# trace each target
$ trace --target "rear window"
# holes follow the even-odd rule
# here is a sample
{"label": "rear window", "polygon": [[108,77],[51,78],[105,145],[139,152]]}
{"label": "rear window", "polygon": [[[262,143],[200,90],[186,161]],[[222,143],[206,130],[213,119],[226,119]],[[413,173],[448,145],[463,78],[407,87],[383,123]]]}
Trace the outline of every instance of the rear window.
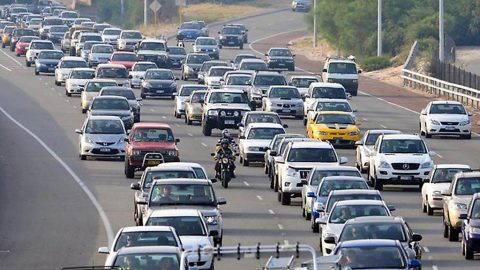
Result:
{"label": "rear window", "polygon": [[318,185],[323,178],[329,176],[348,176],[361,177],[360,171],[356,170],[315,170],[312,175],[310,185],[314,185],[314,186]]}
{"label": "rear window", "polygon": [[382,197],[378,194],[343,194],[341,195],[330,195],[327,202],[326,211],[328,213],[336,202],[338,201],[353,200],[382,200]]}
{"label": "rear window", "polygon": [[346,94],[344,89],[343,88],[329,87],[315,87],[312,92],[312,98],[320,98],[339,99],[347,99]]}
{"label": "rear window", "polygon": [[116,243],[113,251],[117,251],[121,248],[127,246],[127,247],[142,246],[159,246],[157,245],[166,246],[178,246],[176,239],[172,231],[146,231],[142,232],[122,232],[118,239]]}
{"label": "rear window", "polygon": [[320,196],[325,197],[329,195],[331,191],[338,190],[362,189],[368,189],[368,186],[365,181],[353,180],[343,180],[337,179],[339,180],[330,180],[326,181],[326,180],[322,182],[321,186],[318,187],[317,195]]}

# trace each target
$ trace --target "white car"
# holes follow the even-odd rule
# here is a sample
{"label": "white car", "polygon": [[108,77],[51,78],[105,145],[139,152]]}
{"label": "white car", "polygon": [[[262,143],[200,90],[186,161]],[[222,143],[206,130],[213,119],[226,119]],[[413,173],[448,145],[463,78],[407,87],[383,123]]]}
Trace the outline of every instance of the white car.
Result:
{"label": "white car", "polygon": [[95,70],[90,68],[75,68],[71,70],[69,75],[65,82],[65,93],[67,96],[71,96],[73,94],[81,94],[81,93],[84,89],[85,85],[87,81],[91,80],[92,76],[93,75]]}
{"label": "white car", "polygon": [[196,178],[201,179],[209,179],[208,176],[207,172],[203,166],[198,163],[190,162],[170,162],[166,163],[163,163],[156,166],[156,167],[167,168],[192,168],[196,176]]}
{"label": "white car", "polygon": [[152,62],[144,61],[140,61],[135,63],[132,67],[131,71],[129,73],[129,83],[131,88],[140,87],[141,85],[142,80],[145,76],[146,71],[149,69],[154,69],[158,68],[156,64]]}
{"label": "white car", "polygon": [[76,129],[75,131],[79,136],[79,158],[84,161],[88,156],[97,157],[118,157],[122,159],[125,157],[125,149],[127,145],[125,141],[126,135],[126,131],[123,122],[119,117],[113,116],[89,116],[85,121],[81,129]]}
{"label": "white car", "polygon": [[310,75],[295,75],[290,77],[288,84],[297,88],[302,97],[304,98],[308,91],[309,87],[311,83],[319,82],[323,81],[319,77]]}
{"label": "white car", "polygon": [[35,60],[38,54],[41,50],[54,50],[55,48],[53,42],[52,42],[48,40],[32,40],[29,45],[25,56],[26,66],[30,68],[31,64],[35,63]]}
{"label": "white car", "polygon": [[317,219],[316,223],[320,224],[322,233],[320,243],[323,256],[330,255],[336,244],[328,244],[324,241],[326,237],[333,237],[337,239],[342,231],[346,221],[353,218],[365,216],[391,216],[391,213],[388,207],[384,201],[374,200],[348,200],[344,201],[339,201],[335,203],[329,215]]}
{"label": "white car", "polygon": [[304,103],[305,116],[307,115],[307,111],[312,108],[315,102],[319,99],[347,99],[347,95],[345,89],[341,84],[335,83],[330,83],[320,82],[316,83],[311,83],[305,96]]}
{"label": "white car", "polygon": [[422,199],[422,211],[427,213],[429,215],[433,215],[435,210],[443,210],[443,198],[442,191],[448,190],[455,175],[460,172],[470,171],[471,169],[469,165],[459,164],[436,164],[433,168],[429,176],[425,181],[422,187],[421,197]]}
{"label": "white car", "polygon": [[231,67],[214,66],[209,69],[209,70],[204,76],[204,84],[206,85],[210,88],[220,88],[221,86],[221,81],[223,77],[224,74],[229,71],[235,70]]}
{"label": "white car", "polygon": [[401,131],[395,130],[375,129],[366,131],[361,140],[356,142],[356,167],[362,172],[367,172],[369,164],[369,159],[376,141],[380,135],[387,134],[401,134]]}
{"label": "white car", "polygon": [[467,139],[471,139],[472,126],[469,118],[470,114],[462,103],[454,101],[433,101],[428,104],[426,108],[422,110],[419,118],[420,126],[420,133],[427,138],[431,138],[432,135],[457,135],[461,138]]}
{"label": "white car", "polygon": [[128,86],[129,84],[129,76],[127,68],[123,65],[119,64],[99,64],[96,69],[95,72],[95,78],[100,79],[111,79],[116,81],[118,85],[119,86]]}
{"label": "white car", "polygon": [[370,155],[369,162],[368,178],[372,183],[375,189],[382,191],[385,184],[404,185],[423,185],[423,182],[430,172],[434,164],[430,156],[434,152],[430,153],[424,141],[418,135],[404,134],[389,134],[385,135],[380,135]]}
{"label": "white car", "polygon": [[297,119],[302,119],[304,114],[304,106],[302,98],[296,87],[290,86],[276,86],[271,85],[268,89],[266,93],[262,99],[262,107],[263,111],[274,112],[280,115],[289,116],[293,116]]}
{"label": "white car", "polygon": [[361,70],[358,70],[355,61],[349,59],[330,57],[325,62],[323,70],[322,75],[323,80],[330,83],[339,83],[343,85],[347,92],[354,96],[356,96],[358,92],[358,81]]}
{"label": "white car", "polygon": [[[172,226],[178,234],[182,243],[183,248],[187,250],[197,249],[200,247],[209,248],[213,248],[213,241],[201,212],[199,210],[187,209],[160,209],[152,212],[145,222],[146,226]],[[204,252],[200,254],[200,262],[197,253],[190,253],[187,257],[190,267],[194,266],[198,269],[213,269],[213,254]]]}
{"label": "white car", "polygon": [[117,40],[117,50],[122,51],[128,50],[129,51],[135,51],[135,50],[140,42],[141,40],[142,42],[143,37],[141,32],[137,30],[122,30]]}
{"label": "white car", "polygon": [[182,84],[178,92],[179,93],[175,95],[174,116],[177,118],[181,118],[182,115],[185,115],[185,103],[193,92],[197,90],[208,90],[208,87],[203,85],[193,84]]}
{"label": "white car", "polygon": [[81,107],[82,113],[86,113],[89,108],[91,103],[96,96],[98,96],[99,93],[103,87],[112,86],[117,86],[117,85],[116,81],[112,80],[104,79],[93,79],[88,81],[87,81],[84,88],[81,92]]}
{"label": "white car", "polygon": [[118,28],[105,28],[102,32],[102,39],[104,43],[112,45],[112,46],[116,46],[117,44],[117,39],[119,38],[120,34],[122,31],[122,29]]}
{"label": "white car", "polygon": [[249,166],[250,162],[263,162],[265,153],[271,141],[275,135],[280,134],[285,134],[285,129],[281,124],[273,123],[252,123],[247,126],[243,136],[239,137],[239,146],[240,162],[245,166]]}
{"label": "white car", "polygon": [[107,63],[111,57],[114,51],[114,49],[112,45],[104,44],[94,44],[91,48],[90,52],[88,55],[88,59],[87,59],[89,67],[95,67],[99,64],[103,63]]}
{"label": "white car", "polygon": [[307,113],[302,124],[306,125],[310,121],[314,120],[317,113],[323,111],[331,111],[329,112],[336,111],[347,112],[351,114],[356,121],[356,117],[355,113],[358,111],[355,109],[353,109],[348,100],[342,99],[316,99],[314,103],[309,107],[311,108],[306,108]]}
{"label": "white car", "polygon": [[178,247],[166,246],[145,246],[141,247],[124,247],[119,250],[115,256],[109,256],[105,263],[105,269],[118,269],[117,267],[124,269],[147,269],[153,265],[161,265],[170,269],[179,269],[181,255],[182,253],[182,249]]}
{"label": "white car", "polygon": [[55,70],[55,85],[59,86],[66,81],[70,72],[73,68],[86,68],[88,67],[87,63],[84,59],[80,57],[70,56],[64,56],[60,61],[56,69]]}

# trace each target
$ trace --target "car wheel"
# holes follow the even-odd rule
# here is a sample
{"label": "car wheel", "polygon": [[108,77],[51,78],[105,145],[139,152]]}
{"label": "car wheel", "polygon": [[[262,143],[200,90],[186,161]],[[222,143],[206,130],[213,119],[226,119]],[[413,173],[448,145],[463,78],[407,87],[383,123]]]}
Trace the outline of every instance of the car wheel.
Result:
{"label": "car wheel", "polygon": [[174,100],[175,98],[174,94],[173,96],[172,94],[170,97],[170,100]]}
{"label": "car wheel", "polygon": [[128,158],[125,158],[125,174],[127,178],[134,178],[134,167],[128,164]]}
{"label": "car wheel", "polygon": [[425,137],[428,138],[432,138],[432,135],[430,134],[426,131],[425,132]]}
{"label": "car wheel", "polygon": [[307,120],[305,117],[303,120],[303,125],[306,126],[307,124]]}
{"label": "car wheel", "polygon": [[174,116],[177,118],[181,118],[181,117],[177,112],[176,108],[174,108]]}
{"label": "car wheel", "polygon": [[381,191],[383,191],[383,184],[381,180],[382,179],[379,179],[375,177],[374,178],[374,189]]}
{"label": "car wheel", "polygon": [[146,99],[146,95],[145,95],[143,87],[141,89],[141,97],[142,99]]}
{"label": "car wheel", "polygon": [[55,84],[56,86],[60,86],[60,83],[56,80],[55,79]]}
{"label": "car wheel", "polygon": [[444,238],[448,238],[449,234],[449,231],[447,223],[446,225],[445,217],[445,213],[442,214],[444,214],[443,223],[444,230],[443,231],[443,236]]}
{"label": "car wheel", "polygon": [[243,43],[241,43],[239,47],[240,50],[244,49],[243,48]]}
{"label": "car wheel", "polygon": [[[474,257],[474,252],[470,249],[468,247],[466,244],[467,243],[462,244],[464,245],[464,251],[465,259],[468,260],[472,260]],[[466,241],[461,241],[464,242]]]}
{"label": "car wheel", "polygon": [[16,53],[16,56],[18,57],[22,56],[18,53]]}
{"label": "car wheel", "polygon": [[249,165],[249,160],[248,160],[244,158],[243,161],[243,166],[248,167]]}
{"label": "car wheel", "polygon": [[31,67],[31,63],[28,61],[26,61],[26,65],[27,67]]}
{"label": "car wheel", "polygon": [[81,110],[84,115],[87,111],[87,109],[82,108]]}
{"label": "car wheel", "polygon": [[212,129],[208,123],[206,121],[204,124],[203,122],[202,128],[202,132],[204,136],[211,136],[212,130]]}
{"label": "car wheel", "polygon": [[450,242],[457,241],[458,241],[459,235],[459,234],[458,230],[453,227],[454,226],[449,225],[449,230],[448,232],[449,236],[448,238]]}
{"label": "car wheel", "polygon": [[266,161],[264,164],[264,174],[267,174],[268,176],[268,164]]}
{"label": "car wheel", "polygon": [[278,191],[277,194],[277,199],[280,203],[281,202],[282,196],[280,191]]}
{"label": "car wheel", "polygon": [[471,139],[471,133],[467,135],[461,135],[460,138],[463,139]]}
{"label": "car wheel", "polygon": [[426,211],[428,216],[433,216],[434,212],[434,209],[430,207],[429,203],[428,202],[427,200],[426,205]]}
{"label": "car wheel", "polygon": [[71,97],[72,94],[70,93],[66,90],[65,91],[66,96]]}
{"label": "car wheel", "polygon": [[290,205],[291,202],[290,193],[286,192],[280,192],[281,196],[281,204],[284,205]]}
{"label": "car wheel", "polygon": [[311,223],[312,232],[317,233],[319,233],[319,224],[315,223],[315,222],[312,218]]}
{"label": "car wheel", "polygon": [[37,75],[38,77],[39,73],[36,69],[35,71],[35,75]]}
{"label": "car wheel", "polygon": [[270,176],[270,189],[274,189],[274,177],[273,176],[274,175]]}
{"label": "car wheel", "polygon": [[427,212],[427,208],[426,204],[424,200],[422,200],[422,206],[421,204],[422,212],[425,213]]}
{"label": "car wheel", "polygon": [[186,115],[185,117],[187,126],[188,125],[192,125],[192,120],[190,120]]}

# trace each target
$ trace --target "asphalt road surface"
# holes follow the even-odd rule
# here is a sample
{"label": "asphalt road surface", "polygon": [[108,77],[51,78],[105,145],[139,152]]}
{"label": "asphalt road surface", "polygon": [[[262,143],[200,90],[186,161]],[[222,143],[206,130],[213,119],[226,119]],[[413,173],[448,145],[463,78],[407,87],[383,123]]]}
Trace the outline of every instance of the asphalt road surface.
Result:
{"label": "asphalt road surface", "polygon": [[[82,126],[85,115],[80,112],[79,97],[65,97],[63,87],[55,86],[53,76],[34,76],[33,68],[26,68],[23,60],[3,48],[0,52],[0,150],[0,269],[59,269],[64,266],[103,265],[105,257],[97,253],[97,247],[106,245],[120,227],[133,225],[133,193],[129,188],[131,181],[123,175],[123,162],[95,160],[79,161],[78,156],[78,136],[73,130]],[[227,198],[227,205],[222,207],[225,224],[224,245],[235,245],[240,242],[245,245],[299,242],[318,248],[319,236],[309,231],[309,222],[302,219],[299,199],[294,199],[291,206],[281,206],[270,188],[262,166],[245,168],[239,164],[236,177],[227,190],[215,183],[217,195]],[[460,242],[452,243],[442,237],[441,213],[430,218],[421,212],[419,190],[415,187],[387,187],[383,193],[388,203],[396,205],[395,215],[404,216],[415,231],[423,235],[424,254],[423,269],[479,269],[479,261],[465,261],[461,255]],[[220,134],[217,129],[211,137],[204,137],[199,126],[186,126],[184,120],[173,118],[173,102],[169,100],[149,99],[143,101],[142,121],[167,123],[171,125],[176,136],[180,139],[181,160],[202,163],[212,176],[214,163],[210,155]],[[358,111],[357,118],[363,122],[362,129],[383,128],[399,129],[409,133],[418,132],[418,114],[414,111],[393,105],[368,94],[360,81],[362,93],[350,101]],[[249,29],[249,40],[256,46],[285,46],[289,31],[306,30],[302,13],[283,12],[242,20]],[[478,135],[470,141],[453,139],[427,139],[429,148],[437,153],[434,159],[436,163],[465,163],[478,168],[477,154],[479,150]],[[245,269],[264,265],[266,258],[260,261],[250,260],[247,264],[225,260],[216,263],[217,269]],[[289,125],[288,132],[306,133],[301,120],[283,119]],[[230,60],[238,53],[250,51],[246,45],[243,51],[233,48],[222,48],[221,59]],[[349,166],[354,164],[354,149],[338,149],[339,155],[349,157]],[[302,67],[313,72],[321,71],[320,67]],[[273,35],[284,32],[284,39],[275,39]],[[216,33],[219,27],[214,27],[209,32]]]}

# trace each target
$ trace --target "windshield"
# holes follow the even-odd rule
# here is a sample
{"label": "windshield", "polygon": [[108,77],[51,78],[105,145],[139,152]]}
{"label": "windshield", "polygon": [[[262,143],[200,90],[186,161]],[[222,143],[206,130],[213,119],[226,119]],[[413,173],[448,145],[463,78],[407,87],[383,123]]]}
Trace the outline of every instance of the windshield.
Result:
{"label": "windshield", "polygon": [[85,42],[83,49],[84,50],[86,51],[91,50],[92,46],[98,44],[100,44],[100,42],[96,42],[95,40],[95,42],[89,41],[90,42]]}
{"label": "windshield", "polygon": [[312,98],[320,98],[339,99],[346,99],[346,94],[344,89],[342,88],[328,87],[315,87],[312,92]]}
{"label": "windshield", "polygon": [[281,121],[278,115],[274,114],[249,114],[246,119],[245,122],[245,126],[248,126],[248,124],[253,123],[276,123],[281,124]]}
{"label": "windshield", "polygon": [[318,82],[318,79],[314,78],[292,78],[291,82],[293,86],[301,88],[308,88],[312,82]]}
{"label": "windshield", "polygon": [[60,60],[64,55],[64,53],[62,52],[55,52],[43,51],[39,53],[38,58],[39,59],[51,59]]}
{"label": "windshield", "polygon": [[459,104],[432,104],[429,113],[432,114],[458,114],[465,115],[466,113],[464,106]]}
{"label": "windshield", "polygon": [[174,80],[175,78],[174,73],[169,70],[150,70],[146,72],[145,77],[146,80]]}
{"label": "windshield", "polygon": [[102,42],[102,40],[101,36],[93,35],[83,35],[81,38],[80,42],[83,43],[87,41],[95,41]]}
{"label": "windshield", "polygon": [[480,177],[466,177],[464,178],[459,178],[457,179],[457,183],[455,189],[455,194],[458,195],[472,195],[476,193],[480,192]]}
{"label": "windshield", "polygon": [[273,49],[269,51],[269,56],[280,57],[292,57],[292,56],[291,52],[287,49]]}
{"label": "windshield", "polygon": [[210,60],[210,57],[208,55],[204,54],[195,54],[193,55],[189,55],[186,62],[188,63],[195,64],[201,64],[205,62]]}
{"label": "windshield", "polygon": [[257,57],[253,55],[240,55],[236,57],[234,61],[234,63],[238,64],[244,59],[256,59]]}
{"label": "windshield", "polygon": [[127,100],[136,100],[135,94],[130,90],[122,90],[116,89],[114,90],[106,89],[102,91],[102,95],[105,96],[107,95],[112,96],[121,96],[127,98]]}
{"label": "windshield", "polygon": [[185,86],[181,88],[180,92],[180,96],[190,96],[194,91],[199,90],[206,90],[206,87],[200,87],[202,86],[196,87],[189,86]]}
{"label": "windshield", "polygon": [[251,80],[251,76],[229,76],[227,81],[226,85],[242,85],[246,86],[249,81]]}
{"label": "windshield", "polygon": [[114,67],[104,67],[98,69],[97,76],[99,78],[128,78],[128,73],[126,68]]}
{"label": "windshield", "polygon": [[330,193],[331,191],[336,190],[358,189],[368,189],[368,187],[365,181],[353,180],[346,180],[336,179],[334,180],[324,180],[318,188],[317,194],[318,196],[327,197]]}
{"label": "windshield", "polygon": [[[31,26],[32,25],[41,25],[43,21],[42,19],[32,19],[27,23]],[[50,32],[52,32],[51,30],[50,28]]]}
{"label": "windshield", "polygon": [[32,41],[33,40],[37,40],[38,38],[39,37],[28,36],[24,36],[20,38],[18,42],[23,43],[28,43]]}
{"label": "windshield", "polygon": [[423,154],[427,153],[425,146],[422,140],[408,139],[391,139],[387,140],[383,140],[380,149],[379,153],[414,153]]}
{"label": "windshield", "polygon": [[102,35],[116,36],[120,35],[121,31],[122,30],[116,29],[105,29],[104,31],[103,29]]}
{"label": "windshield", "polygon": [[181,29],[187,29],[196,30],[200,30],[202,28],[200,24],[196,23],[185,23],[181,25]]}
{"label": "windshield", "polygon": [[152,225],[157,226],[170,226],[174,228],[179,236],[205,236],[207,235],[202,222],[201,217],[195,216],[187,216],[185,217],[153,217],[149,218],[146,225],[148,226]]}
{"label": "windshield", "polygon": [[166,48],[164,43],[158,42],[142,42],[139,47],[138,49],[141,50],[161,51],[166,51]]}
{"label": "windshield", "polygon": [[43,23],[44,26],[55,25],[63,25],[63,21],[60,19],[45,19]]}
{"label": "windshield", "polygon": [[119,99],[100,99],[96,98],[98,99],[94,99],[93,104],[92,102],[91,109],[94,110],[130,110],[130,107],[127,100]]}
{"label": "windshield", "polygon": [[[262,62],[246,62],[242,64],[240,68],[242,70],[249,70],[260,71],[264,71],[268,70],[268,68],[266,64]],[[283,85],[285,84],[281,84],[279,85]]]}
{"label": "windshield", "polygon": [[283,134],[286,132],[282,129],[276,128],[252,128],[248,134],[247,139],[265,140],[269,140],[273,139],[274,136],[278,134]]}
{"label": "windshield", "polygon": [[301,98],[299,93],[297,89],[295,88],[273,88],[270,90],[269,97],[272,98],[280,98],[295,99],[299,99]]}
{"label": "windshield", "polygon": [[142,39],[142,34],[139,32],[122,32],[121,37],[123,39]]}
{"label": "windshield", "polygon": [[333,73],[342,74],[357,74],[357,71],[356,64],[352,63],[331,63],[329,64],[328,73],[333,74]]}
{"label": "windshield", "polygon": [[96,46],[92,46],[92,53],[101,53],[112,54],[113,52],[114,51],[112,46],[108,45],[94,45]]}
{"label": "windshield", "polygon": [[367,137],[365,143],[365,145],[374,145],[376,142],[379,136],[383,134],[381,133],[372,133],[370,132]]}
{"label": "windshield", "polygon": [[186,52],[184,48],[182,47],[170,47],[169,50],[169,54],[172,55],[186,55]]}
{"label": "windshield", "polygon": [[78,68],[87,67],[87,63],[84,61],[74,61],[68,60],[66,61],[62,61],[60,67],[61,68]]}
{"label": "windshield", "polygon": [[112,55],[111,60],[114,61],[120,61],[135,62],[137,61],[137,57],[136,55],[132,53],[133,54],[127,53],[116,53]]}
{"label": "windshield", "polygon": [[150,206],[173,205],[203,205],[216,206],[216,203],[213,191],[213,189],[210,185],[198,184],[179,184],[158,184],[154,186],[151,192],[150,202]]}
{"label": "windshield", "polygon": [[89,71],[87,70],[72,70],[69,77],[71,79],[91,79],[92,75],[94,74],[94,70]]}
{"label": "windshield", "polygon": [[61,15],[62,18],[78,18],[78,14],[75,12],[62,12]]}
{"label": "windshield", "polygon": [[317,124],[340,124],[355,125],[355,121],[351,115],[347,114],[318,114],[316,121]]}
{"label": "windshield", "polygon": [[[330,194],[327,201],[326,209],[326,213],[329,213],[334,204],[338,201],[355,200],[377,200],[381,201],[382,197],[378,194],[348,194],[336,195]],[[366,188],[361,188],[364,189]]]}
{"label": "windshield", "polygon": [[289,153],[287,161],[292,162],[337,162],[337,157],[334,149],[328,148],[292,148]]}
{"label": "windshield", "polygon": [[121,120],[89,120],[86,126],[85,133],[88,134],[125,134],[125,133]]}
{"label": "windshield", "polygon": [[247,104],[248,100],[247,96],[243,93],[239,93],[221,92],[213,92],[210,96],[209,103],[230,103],[243,104]]}
{"label": "windshield", "polygon": [[344,228],[339,238],[339,242],[354,240],[373,239],[384,239],[397,240],[401,242],[407,242],[405,230],[404,232],[404,227],[402,223],[398,222],[381,223],[379,222],[370,222],[362,224],[347,224]]}
{"label": "windshield", "polygon": [[341,248],[336,255],[340,255],[340,269],[406,269],[408,263],[403,255],[402,251],[398,247],[386,246],[366,246],[364,247]]}
{"label": "windshield", "polygon": [[179,259],[177,254],[169,253],[153,253],[150,252],[146,253],[137,253],[139,254],[131,253],[117,256],[112,266],[120,267],[123,269],[150,269],[152,265],[159,269],[161,267],[167,269],[179,269]]}
{"label": "windshield", "polygon": [[196,178],[195,174],[191,171],[187,171],[163,170],[159,171],[151,170],[145,173],[144,184],[144,188],[150,188],[154,180],[161,179],[172,179],[185,178],[194,179]]}
{"label": "windshield", "polygon": [[358,217],[367,216],[389,216],[387,209],[382,205],[339,205],[337,204],[332,210],[331,214],[329,216],[329,222],[336,224],[344,224],[347,220]]}
{"label": "windshield", "polygon": [[234,70],[231,68],[211,68],[209,72],[209,76],[219,77],[223,77],[223,76],[226,72]]}
{"label": "windshield", "polygon": [[215,62],[207,62],[203,63],[201,67],[201,71],[209,71],[211,67],[216,66],[224,66],[224,67],[228,66],[227,63]]}
{"label": "windshield", "polygon": [[68,31],[69,29],[68,27],[64,26],[53,26],[50,28],[50,32],[53,33],[64,33]]}
{"label": "windshield", "polygon": [[133,139],[136,142],[174,142],[174,137],[172,132],[171,129],[153,128],[143,128],[139,129],[136,129],[134,134]]}
{"label": "windshield", "polygon": [[118,251],[121,247],[150,246],[179,246],[175,237],[172,231],[143,231],[138,232],[123,232],[119,235],[117,240],[114,246],[114,252]]}
{"label": "windshield", "polygon": [[91,81],[87,83],[85,91],[88,92],[99,92],[103,87],[112,86],[117,86],[116,82],[97,82]]}
{"label": "windshield", "polygon": [[40,50],[47,49],[54,49],[53,43],[47,42],[32,42],[30,45],[30,49],[36,49]]}
{"label": "windshield", "polygon": [[435,169],[433,177],[431,182],[434,183],[451,183],[453,178],[457,173],[466,171],[470,171],[469,169],[461,168],[439,168]]}
{"label": "windshield", "polygon": [[35,36],[35,34],[36,34],[34,30],[30,29],[25,29],[21,28],[23,29],[17,29],[15,30],[13,35],[16,37],[27,36]]}
{"label": "windshield", "polygon": [[193,93],[189,102],[192,103],[199,103],[204,100],[206,92],[204,91],[201,91]]}
{"label": "windshield", "polygon": [[222,30],[222,34],[229,35],[240,35],[242,34],[242,30],[240,28],[236,27],[224,27]]}
{"label": "windshield", "polygon": [[337,111],[348,112],[352,112],[352,110],[348,102],[330,102],[326,101],[328,102],[318,102],[317,104],[316,111]]}
{"label": "windshield", "polygon": [[253,84],[256,85],[264,86],[279,85],[286,85],[286,82],[284,77],[283,76],[271,75],[258,75],[260,76],[256,76]]}
{"label": "windshield", "polygon": [[132,72],[133,71],[139,71],[143,72],[149,69],[152,69],[157,68],[157,65],[153,63],[138,64],[137,62],[133,68]]}

